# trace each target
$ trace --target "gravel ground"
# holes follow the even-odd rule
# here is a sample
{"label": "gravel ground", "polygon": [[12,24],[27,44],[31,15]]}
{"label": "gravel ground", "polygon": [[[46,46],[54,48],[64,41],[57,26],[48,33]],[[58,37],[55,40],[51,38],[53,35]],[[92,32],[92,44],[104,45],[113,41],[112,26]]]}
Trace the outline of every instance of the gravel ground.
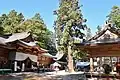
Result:
{"label": "gravel ground", "polygon": [[60,72],[55,73],[57,72],[51,72],[41,73],[37,74],[39,73],[25,72],[19,73],[15,73],[8,75],[0,76],[0,80],[80,80],[78,79],[82,80],[86,80],[85,77],[86,76],[82,73],[81,72],[77,73],[76,72],[74,73],[68,73],[64,71],[58,71]]}
{"label": "gravel ground", "polygon": [[[98,79],[96,78],[92,78],[86,79],[84,74],[83,73],[83,72],[68,73],[63,71],[58,71],[60,72],[55,73],[57,72],[53,72],[39,73],[40,74],[36,73],[28,72],[16,73],[8,75],[0,76],[0,80],[108,80],[105,78]],[[111,80],[120,80],[118,79],[108,79]]]}

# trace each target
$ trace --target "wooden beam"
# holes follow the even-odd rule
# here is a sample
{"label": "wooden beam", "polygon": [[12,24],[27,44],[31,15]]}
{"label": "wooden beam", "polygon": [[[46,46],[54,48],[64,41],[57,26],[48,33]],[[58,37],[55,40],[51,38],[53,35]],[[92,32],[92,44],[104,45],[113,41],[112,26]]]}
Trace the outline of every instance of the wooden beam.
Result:
{"label": "wooden beam", "polygon": [[107,44],[102,45],[90,46],[86,45],[88,46],[78,46],[77,49],[79,49],[83,51],[88,52],[88,55],[89,53],[91,57],[96,57],[109,56],[120,56],[120,44],[116,43],[118,44],[109,44],[105,45]]}
{"label": "wooden beam", "polygon": [[95,54],[90,54],[91,57],[120,57],[120,53],[112,53],[108,52],[110,53],[106,52],[108,53],[102,53],[98,52]]}

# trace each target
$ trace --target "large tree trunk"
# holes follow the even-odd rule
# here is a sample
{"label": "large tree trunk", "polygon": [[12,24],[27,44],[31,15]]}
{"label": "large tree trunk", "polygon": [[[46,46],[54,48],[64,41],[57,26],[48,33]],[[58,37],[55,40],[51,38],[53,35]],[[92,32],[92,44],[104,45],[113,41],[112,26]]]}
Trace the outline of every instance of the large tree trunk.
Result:
{"label": "large tree trunk", "polygon": [[71,54],[72,54],[72,51],[71,46],[68,46],[68,71],[70,72],[74,72],[73,62],[73,58]]}

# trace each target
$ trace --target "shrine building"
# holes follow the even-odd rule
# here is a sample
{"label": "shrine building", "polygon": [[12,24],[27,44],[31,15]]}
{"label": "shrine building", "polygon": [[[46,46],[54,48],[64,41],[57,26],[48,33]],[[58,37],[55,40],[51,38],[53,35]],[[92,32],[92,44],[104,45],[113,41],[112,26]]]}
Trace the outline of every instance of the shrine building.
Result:
{"label": "shrine building", "polygon": [[49,63],[53,60],[51,59],[53,58],[49,57],[42,56],[46,59],[42,60],[44,59],[41,59],[41,55],[45,54],[43,53],[48,53],[48,50],[46,50],[42,48],[40,48],[37,44],[36,46],[36,41],[32,38],[31,34],[27,32],[22,32],[24,33],[19,33],[11,34],[0,36],[0,69],[12,69],[14,71],[29,71],[33,68],[37,69],[37,68],[41,63],[42,62],[46,62],[45,64],[43,63],[43,65],[47,64],[45,65],[51,64]]}
{"label": "shrine building", "polygon": [[[84,42],[80,43],[75,43],[76,47],[76,49],[78,49],[85,52],[89,54],[90,62],[90,67],[91,69],[89,70],[94,71],[94,62],[95,60],[100,68],[103,64],[107,64],[111,66],[113,70],[114,67],[116,67],[116,63],[120,62],[119,61],[120,53],[120,29],[115,27],[114,26],[113,24],[109,23],[108,23],[104,25],[103,28],[92,37],[88,40]],[[109,59],[107,60],[104,59]]]}

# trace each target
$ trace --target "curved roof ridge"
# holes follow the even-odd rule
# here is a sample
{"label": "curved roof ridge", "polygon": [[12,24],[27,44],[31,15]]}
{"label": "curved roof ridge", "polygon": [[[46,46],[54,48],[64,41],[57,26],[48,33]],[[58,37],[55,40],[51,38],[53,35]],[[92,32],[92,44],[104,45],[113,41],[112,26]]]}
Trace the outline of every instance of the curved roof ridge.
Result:
{"label": "curved roof ridge", "polygon": [[108,30],[113,33],[119,36],[120,36],[120,29],[118,28],[113,27],[111,23],[109,23],[105,25],[103,29],[91,38],[87,41],[89,41],[94,40],[100,37],[101,36]]}
{"label": "curved roof ridge", "polygon": [[9,42],[10,42],[18,40],[23,39],[29,36],[31,34],[27,32],[23,32],[21,33],[15,33],[10,36],[8,36],[10,37],[6,39],[6,43]]}

